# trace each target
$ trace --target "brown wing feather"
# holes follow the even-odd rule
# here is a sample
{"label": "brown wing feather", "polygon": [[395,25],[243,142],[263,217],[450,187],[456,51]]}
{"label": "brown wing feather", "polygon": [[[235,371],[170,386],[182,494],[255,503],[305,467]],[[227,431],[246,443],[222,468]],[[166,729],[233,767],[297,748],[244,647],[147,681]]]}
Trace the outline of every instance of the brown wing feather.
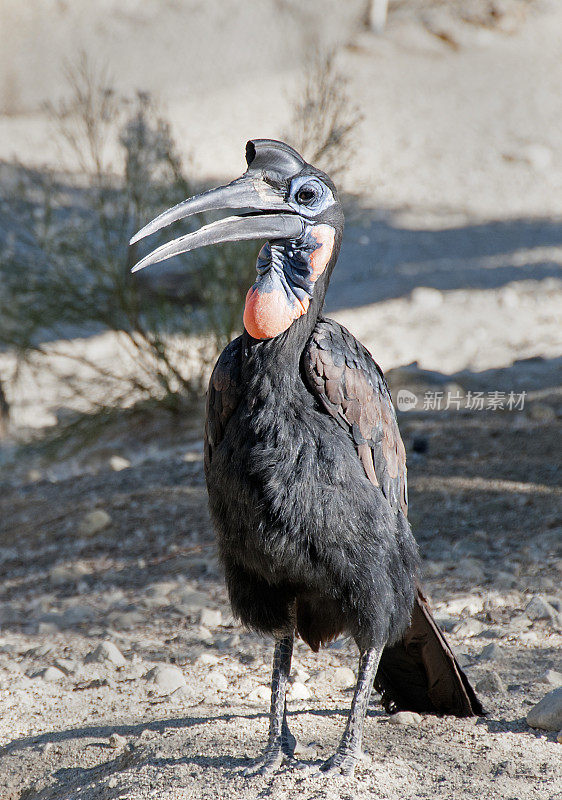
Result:
{"label": "brown wing feather", "polygon": [[[344,328],[331,320],[319,319],[303,357],[303,368],[310,387],[324,407],[353,438],[366,475],[373,485],[379,486],[393,508],[407,515],[406,457],[389,391],[381,371],[367,350]],[[387,710],[407,709],[467,716],[484,713],[481,704],[432,615],[426,599],[418,587],[410,626],[401,642],[384,649],[375,682]]]}
{"label": "brown wing feather", "polygon": [[221,441],[227,423],[239,403],[240,389],[241,337],[237,337],[225,348],[218,360],[212,372],[207,393],[205,430],[204,439],[204,465],[207,472],[211,462],[213,450]]}
{"label": "brown wing feather", "polygon": [[367,477],[375,486],[379,486],[392,506],[407,515],[406,453],[400,435],[389,391],[381,371],[369,352],[344,328],[331,320],[319,319],[303,357],[304,371],[311,387],[324,407],[352,435]]}

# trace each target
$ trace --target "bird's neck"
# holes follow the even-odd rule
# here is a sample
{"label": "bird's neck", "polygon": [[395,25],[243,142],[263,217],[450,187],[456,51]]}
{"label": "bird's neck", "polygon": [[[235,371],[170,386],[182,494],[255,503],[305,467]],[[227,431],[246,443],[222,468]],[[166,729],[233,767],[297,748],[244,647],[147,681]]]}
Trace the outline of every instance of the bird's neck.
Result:
{"label": "bird's neck", "polygon": [[301,318],[318,314],[323,301],[326,287],[327,269],[335,255],[336,245],[336,231],[330,224],[309,224],[300,238],[267,242],[260,251],[257,261],[257,278],[247,295],[244,313],[244,328],[254,340],[267,340],[277,338],[295,325]]}

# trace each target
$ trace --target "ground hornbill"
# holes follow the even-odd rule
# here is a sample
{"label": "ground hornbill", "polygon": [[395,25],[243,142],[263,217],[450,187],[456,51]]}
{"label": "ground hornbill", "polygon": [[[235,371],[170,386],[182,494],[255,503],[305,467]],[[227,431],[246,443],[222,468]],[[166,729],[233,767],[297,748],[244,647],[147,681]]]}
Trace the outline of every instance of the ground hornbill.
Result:
{"label": "ground hornbill", "polygon": [[406,460],[393,406],[383,374],[367,350],[341,325],[320,315],[329,280],[339,253],[345,219],[331,178],[304,161],[289,145],[271,140],[253,140],[246,147],[247,172],[229,184],[191,198],[159,216],[132,238],[132,243],[183,217],[220,208],[252,209],[249,213],[216,221],[156,249],[134,266],[135,270],[204,245],[254,238],[267,240],[257,258],[257,278],[246,297],[243,334],[226,346],[211,375],[207,402],[205,464],[210,506],[233,612],[247,627],[275,636],[269,735],[265,753],[247,773],[270,772],[292,759],[295,741],[288,727],[285,698],[295,633],[315,650],[342,634],[353,636],[360,653],[357,683],[347,724],[337,751],[320,769],[351,774],[361,750],[362,730],[373,682],[388,710],[408,709],[466,716],[482,713],[482,707],[433,618],[417,582],[418,551],[407,520]]}

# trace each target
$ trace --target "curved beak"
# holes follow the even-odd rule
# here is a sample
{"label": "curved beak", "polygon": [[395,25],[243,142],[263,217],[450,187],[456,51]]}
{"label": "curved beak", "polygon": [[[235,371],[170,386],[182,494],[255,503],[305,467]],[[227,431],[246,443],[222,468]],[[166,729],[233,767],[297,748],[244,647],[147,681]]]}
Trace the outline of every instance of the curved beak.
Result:
{"label": "curved beak", "polygon": [[285,201],[283,195],[260,178],[247,174],[227,185],[202,193],[184,201],[159,215],[132,237],[129,244],[134,244],[143,238],[178,220],[197,214],[224,209],[256,209],[257,213],[229,217],[206,225],[193,232],[178,238],[154,250],[136,264],[131,271],[135,272],[176,255],[204,246],[219,243],[259,238],[274,239],[299,237],[303,232],[303,222]]}

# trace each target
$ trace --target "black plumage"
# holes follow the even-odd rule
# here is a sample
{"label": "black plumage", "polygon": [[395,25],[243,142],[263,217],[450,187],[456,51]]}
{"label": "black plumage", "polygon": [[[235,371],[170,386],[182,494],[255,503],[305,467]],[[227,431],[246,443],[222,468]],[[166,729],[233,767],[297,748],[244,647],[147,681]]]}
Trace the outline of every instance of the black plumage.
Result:
{"label": "black plumage", "polygon": [[[201,208],[230,207],[249,196],[258,213],[219,224],[220,239],[212,225],[165,246],[169,253],[232,237],[233,224],[254,234],[269,226],[273,234],[258,258],[258,277],[247,298],[243,334],[226,347],[213,370],[208,391],[205,436],[205,468],[211,512],[233,611],[245,626],[276,637],[269,736],[265,753],[254,768],[262,772],[276,768],[284,757],[291,758],[295,743],[287,724],[285,696],[295,632],[315,650],[341,634],[352,635],[360,651],[358,681],[348,721],[339,749],[321,768],[351,773],[360,750],[363,720],[374,680],[388,709],[406,708],[462,715],[483,713],[479,702],[432,617],[417,581],[420,557],[407,520],[406,457],[388,387],[370,353],[343,326],[320,315],[331,271],[337,260],[343,229],[343,216],[333,183],[285,144],[258,139],[247,147],[248,171],[228,186],[181,204],[147,227],[148,232]],[[159,259],[162,248],[144,259],[141,266]],[[263,217],[269,209],[285,212]]]}

